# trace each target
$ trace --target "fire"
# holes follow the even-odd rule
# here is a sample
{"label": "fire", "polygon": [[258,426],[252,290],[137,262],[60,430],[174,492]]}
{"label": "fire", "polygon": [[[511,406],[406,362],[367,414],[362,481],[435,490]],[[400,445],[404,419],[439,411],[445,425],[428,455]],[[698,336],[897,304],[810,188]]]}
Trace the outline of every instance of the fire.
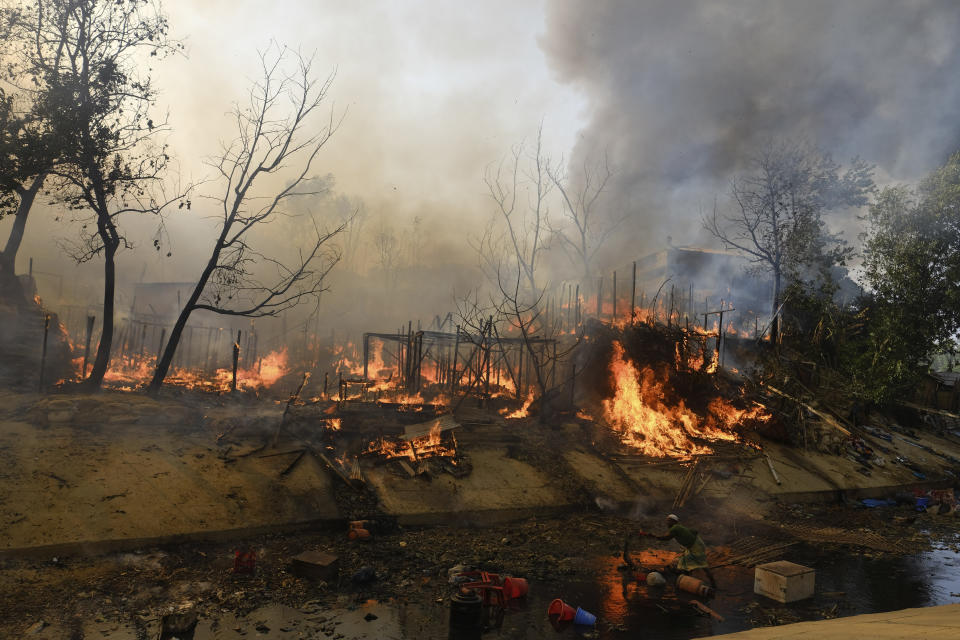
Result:
{"label": "fire", "polygon": [[388,459],[405,458],[414,461],[430,457],[445,457],[452,458],[456,456],[456,441],[451,432],[450,438],[452,446],[444,446],[442,433],[439,424],[433,427],[427,435],[406,441],[389,441],[382,438],[370,443],[366,452],[383,456]]}
{"label": "fire", "polygon": [[389,369],[391,372],[391,376],[394,367],[387,366],[383,359],[384,342],[377,340],[372,342],[372,345],[368,367],[368,370],[376,376],[382,375],[381,372]]}
{"label": "fire", "polygon": [[618,433],[624,443],[639,450],[642,454],[659,457],[687,457],[711,452],[710,447],[693,442],[692,437],[712,441],[736,441],[738,436],[728,429],[737,424],[741,417],[719,398],[710,405],[711,414],[717,413],[717,418],[702,419],[680,400],[673,406],[667,405],[668,382],[648,366],[640,370],[626,357],[622,344],[615,340],[609,370],[614,382],[615,392],[613,397],[602,402],[602,416],[606,423]]}
{"label": "fire", "polygon": [[512,412],[508,413],[509,409],[502,409],[500,414],[505,414],[504,417],[508,419],[515,419],[528,417],[529,413],[528,409],[535,399],[535,393],[533,388],[528,390],[528,394],[522,406],[518,409]]}
{"label": "fire", "polygon": [[[244,378],[251,378],[258,379],[258,386],[270,387],[278,380],[289,372],[287,351],[284,347],[281,351],[272,351],[263,358],[258,367],[257,373],[253,376],[249,370],[244,370]],[[238,371],[238,379],[241,377]]]}
{"label": "fire", "polygon": [[[152,378],[156,362],[154,356],[122,356],[114,360],[103,379],[112,386],[120,390],[133,390],[144,387]],[[237,388],[241,390],[253,390],[270,387],[289,372],[287,350],[283,349],[271,352],[250,368],[237,368]],[[227,392],[231,389],[233,373],[231,369],[221,368],[210,375],[184,368],[172,368],[165,380],[165,384],[193,389],[200,389],[217,392]]]}
{"label": "fire", "polygon": [[770,413],[762,406],[755,403],[752,407],[745,409],[738,409],[722,398],[718,397],[711,401],[708,407],[709,414],[707,418],[707,423],[710,427],[725,430],[730,430],[748,421],[768,421],[771,417]]}

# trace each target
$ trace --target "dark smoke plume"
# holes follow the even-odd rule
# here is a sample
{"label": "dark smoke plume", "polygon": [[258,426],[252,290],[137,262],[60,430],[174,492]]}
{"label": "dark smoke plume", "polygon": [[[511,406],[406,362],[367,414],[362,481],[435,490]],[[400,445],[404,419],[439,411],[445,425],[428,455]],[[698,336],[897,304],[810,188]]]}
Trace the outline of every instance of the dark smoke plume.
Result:
{"label": "dark smoke plume", "polygon": [[878,180],[912,180],[943,161],[960,143],[960,3],[953,0],[803,0],[733,0],[610,2],[559,0],[548,3],[547,30],[540,42],[560,79],[586,92],[590,106],[589,123],[580,136],[573,163],[606,148],[620,172],[610,194],[623,210],[631,213],[630,229],[655,230],[644,237],[661,244],[670,232],[681,242],[695,241],[699,205],[712,206],[713,197],[727,192],[727,178],[744,167],[752,152],[775,138],[803,138],[845,162],[857,155],[877,165]]}

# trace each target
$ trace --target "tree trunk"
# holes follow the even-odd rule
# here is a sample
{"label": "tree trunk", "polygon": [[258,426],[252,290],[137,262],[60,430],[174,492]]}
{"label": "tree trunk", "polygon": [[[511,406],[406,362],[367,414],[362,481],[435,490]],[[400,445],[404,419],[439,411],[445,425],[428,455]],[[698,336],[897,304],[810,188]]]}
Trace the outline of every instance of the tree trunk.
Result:
{"label": "tree trunk", "polygon": [[213,253],[190,296],[184,305],[171,332],[148,388],[148,393],[153,394],[157,393],[162,385],[175,355],[178,345],[191,314],[217,264],[224,240],[230,227],[226,226],[219,239]]}
{"label": "tree trunk", "polygon": [[102,333],[93,367],[85,383],[89,391],[98,391],[102,385],[103,379],[109,366],[112,347],[114,324],[114,310],[116,279],[115,255],[121,244],[121,238],[118,230],[109,213],[106,191],[102,175],[95,161],[88,160],[88,175],[92,185],[96,205],[94,209],[97,215],[98,234],[103,244],[104,258],[104,288]]}
{"label": "tree trunk", "polygon": [[12,277],[15,273],[15,260],[22,241],[28,216],[35,198],[45,179],[45,173],[34,178],[29,188],[19,192],[20,201],[16,210],[12,227],[5,247],[0,256],[0,271]]}
{"label": "tree trunk", "polygon": [[110,361],[114,326],[115,256],[118,245],[106,244],[104,251],[104,280],[103,321],[102,332],[95,359],[90,375],[85,382],[90,391],[98,390],[101,386]]}
{"label": "tree trunk", "polygon": [[776,345],[778,340],[780,328],[779,311],[781,292],[781,273],[779,269],[775,269],[773,275],[774,281],[774,285],[772,305],[772,314],[770,328],[771,344]]}

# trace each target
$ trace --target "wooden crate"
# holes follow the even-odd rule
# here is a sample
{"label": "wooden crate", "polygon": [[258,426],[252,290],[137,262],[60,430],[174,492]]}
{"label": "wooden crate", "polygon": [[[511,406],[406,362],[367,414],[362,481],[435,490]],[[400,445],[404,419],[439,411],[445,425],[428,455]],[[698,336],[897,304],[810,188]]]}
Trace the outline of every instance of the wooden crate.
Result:
{"label": "wooden crate", "polygon": [[782,603],[787,603],[801,600],[814,596],[815,571],[811,568],[787,561],[777,561],[759,565],[755,569],[755,577],[754,592]]}

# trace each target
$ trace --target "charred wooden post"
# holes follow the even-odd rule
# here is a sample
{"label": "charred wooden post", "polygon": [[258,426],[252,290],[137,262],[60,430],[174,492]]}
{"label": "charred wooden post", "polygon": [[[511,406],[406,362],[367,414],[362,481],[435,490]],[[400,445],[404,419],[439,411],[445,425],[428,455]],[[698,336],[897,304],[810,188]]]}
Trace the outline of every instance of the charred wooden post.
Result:
{"label": "charred wooden post", "polygon": [[324,399],[328,399],[328,390],[329,376],[329,372],[324,372],[323,395]]}
{"label": "charred wooden post", "polygon": [[580,286],[578,283],[576,286],[576,291],[575,295],[576,303],[575,323],[578,327],[581,320],[580,303],[580,299],[579,292]]}
{"label": "charred wooden post", "polygon": [[86,374],[93,329],[95,321],[95,316],[89,314],[86,319],[86,329],[85,346],[83,362],[83,367],[81,373],[81,379],[85,378],[87,374]]}
{"label": "charred wooden post", "polygon": [[406,337],[405,360],[405,369],[403,382],[409,389],[412,367],[412,342],[413,338],[412,325],[412,320],[408,320],[408,324]]}
{"label": "charred wooden post", "polygon": [[603,278],[601,277],[598,283],[596,316],[598,320],[602,318],[602,296],[603,282]]}
{"label": "charred wooden post", "polygon": [[370,342],[370,337],[369,333],[363,333],[363,380],[369,380],[368,373],[369,352]]}
{"label": "charred wooden post", "polygon": [[617,272],[613,270],[612,289],[612,320],[615,321],[617,317]]}
{"label": "charred wooden post", "polygon": [[46,356],[47,352],[48,334],[50,322],[50,315],[45,313],[44,320],[44,329],[39,376],[39,391],[43,393],[44,385],[44,373]]}
{"label": "charred wooden post", "polygon": [[721,303],[721,310],[719,314],[719,318],[717,342],[717,362],[722,369],[723,364],[724,348],[724,330],[723,317],[724,311]]}
{"label": "charred wooden post", "polygon": [[485,349],[485,358],[486,362],[485,366],[486,370],[485,383],[485,397],[489,400],[490,390],[490,378],[491,368],[492,326],[493,326],[492,319],[492,314],[488,319],[486,335],[484,339],[486,348]]}
{"label": "charred wooden post", "polygon": [[419,392],[421,384],[423,352],[423,331],[418,329],[416,336],[416,343],[417,359],[413,393]]}
{"label": "charred wooden post", "polygon": [[402,342],[403,338],[402,328],[397,331],[397,348],[396,352],[397,366],[397,371],[398,383],[402,384],[403,372],[403,346]]}
{"label": "charred wooden post", "polygon": [[162,354],[162,350],[164,345],[165,335],[165,331],[166,331],[165,327],[161,328],[161,332],[159,342],[156,359],[158,363]]}
{"label": "charred wooden post", "polygon": [[632,266],[632,280],[631,289],[630,312],[630,324],[633,326],[635,317],[635,303],[636,281],[636,274],[637,272],[636,261],[633,261]]}
{"label": "charred wooden post", "polygon": [[451,391],[455,393],[458,377],[457,373],[459,345],[460,343],[460,336],[461,326],[456,324],[456,333],[452,364],[452,374],[450,378],[450,383]]}
{"label": "charred wooden post", "polygon": [[667,323],[668,327],[672,325],[672,317],[674,308],[675,294],[675,285],[671,285],[670,300],[669,309],[667,315]]}
{"label": "charred wooden post", "polygon": [[518,351],[518,363],[516,385],[516,398],[519,402],[522,397],[523,366],[524,362],[524,349],[521,347]]}
{"label": "charred wooden post", "polygon": [[241,332],[239,329],[237,333],[237,338],[232,347],[232,374],[231,391],[235,392],[237,389],[237,376],[239,359]]}

